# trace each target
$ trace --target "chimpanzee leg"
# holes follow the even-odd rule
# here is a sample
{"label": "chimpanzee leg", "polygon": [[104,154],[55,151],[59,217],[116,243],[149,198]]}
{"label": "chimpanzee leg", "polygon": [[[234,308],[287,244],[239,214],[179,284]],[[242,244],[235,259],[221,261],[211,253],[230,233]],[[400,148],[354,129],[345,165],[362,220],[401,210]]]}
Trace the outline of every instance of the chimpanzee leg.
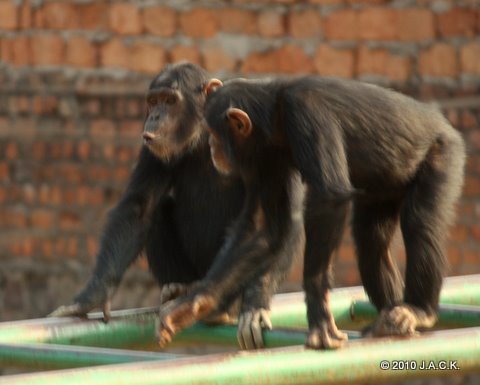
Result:
{"label": "chimpanzee leg", "polygon": [[377,335],[390,335],[395,334],[406,335],[415,333],[416,329],[430,327],[435,323],[441,286],[447,262],[444,250],[444,242],[447,236],[447,230],[453,219],[454,206],[460,194],[463,179],[464,153],[463,143],[460,137],[454,133],[444,138],[439,138],[432,146],[425,159],[420,166],[414,179],[408,189],[401,211],[401,225],[407,257],[404,303],[396,306],[392,309],[383,311],[379,318]]}
{"label": "chimpanzee leg", "polygon": [[150,269],[162,288],[162,303],[188,292],[189,285],[200,278],[194,267],[185,254],[177,232],[176,225],[173,218],[173,212],[175,201],[171,198],[165,198],[160,203],[154,213],[145,248],[146,253]]}
{"label": "chimpanzee leg", "polygon": [[398,224],[400,202],[378,202],[367,204],[356,202],[354,207],[352,231],[356,246],[360,274],[365,289],[370,299],[379,311],[387,307],[391,307],[402,301],[402,294],[403,284],[401,275],[389,251],[390,243]]}
{"label": "chimpanzee leg", "polygon": [[315,349],[340,347],[348,337],[337,329],[329,304],[329,291],[332,285],[331,268],[331,261],[333,252],[338,246],[342,237],[349,203],[333,204],[327,204],[323,202],[316,202],[310,195],[308,202],[305,217],[306,247],[303,279],[306,296],[307,314],[309,329],[309,334],[306,341],[307,346]]}

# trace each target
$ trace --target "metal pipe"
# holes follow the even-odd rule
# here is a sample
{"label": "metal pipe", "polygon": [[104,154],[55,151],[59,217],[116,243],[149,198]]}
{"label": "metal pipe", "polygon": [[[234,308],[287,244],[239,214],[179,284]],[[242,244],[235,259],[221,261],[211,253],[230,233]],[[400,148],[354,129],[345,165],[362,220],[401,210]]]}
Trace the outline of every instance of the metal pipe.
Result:
{"label": "metal pipe", "polygon": [[[102,315],[98,313],[91,315],[89,321],[76,318],[58,318],[23,321],[0,324],[0,343],[25,343],[42,342],[67,345],[99,346],[112,348],[153,346],[154,340],[154,326],[157,310],[151,308],[113,312],[113,319],[108,325],[97,321]],[[373,307],[365,307],[360,301],[365,299],[365,295],[361,287],[334,289],[331,298],[333,314],[339,327],[347,329],[359,329],[372,320],[375,315]],[[272,304],[272,321],[275,327],[288,328],[306,328],[305,306],[302,293],[276,295]],[[464,301],[469,304],[480,304],[480,274],[475,276],[457,277],[447,279],[442,294],[442,300],[454,301],[459,302]],[[454,317],[466,317],[467,321],[458,318],[457,326],[470,326],[479,324],[471,321],[471,317],[477,317],[468,310],[469,314],[465,314],[465,309],[457,309]],[[439,326],[448,320],[441,308]],[[207,333],[215,340],[215,328]],[[192,333],[186,332],[190,339],[194,337]],[[181,340],[181,333],[174,339]],[[230,337],[234,335],[233,331],[229,331]],[[198,329],[193,328],[193,333]]]}
{"label": "metal pipe", "polygon": [[151,361],[157,361],[178,358],[183,356],[181,355],[164,353],[146,352],[140,352],[127,350],[86,347],[44,344],[0,344],[0,363],[5,366],[18,367],[24,367],[42,369],[48,369],[77,368],[98,365],[106,365],[132,362]]}
{"label": "metal pipe", "polygon": [[[298,347],[255,352],[245,352],[229,355],[216,355],[159,362],[148,362],[72,370],[54,371],[31,375],[22,375],[0,378],[0,384],[19,385],[61,384],[80,385],[87,383],[91,385],[164,385],[211,385],[262,385],[266,384],[287,385],[299,384],[308,385],[363,383],[376,384],[403,379],[434,377],[453,375],[463,375],[480,370],[480,328],[427,333],[418,338],[404,339],[382,339],[353,342],[340,351],[313,351]],[[381,369],[388,365],[389,369]]]}

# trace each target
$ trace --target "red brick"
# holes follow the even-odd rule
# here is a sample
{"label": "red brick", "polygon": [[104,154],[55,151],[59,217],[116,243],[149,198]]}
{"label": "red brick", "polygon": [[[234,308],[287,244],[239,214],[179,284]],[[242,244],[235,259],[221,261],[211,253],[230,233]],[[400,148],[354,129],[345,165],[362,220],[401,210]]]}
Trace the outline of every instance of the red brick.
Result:
{"label": "red brick", "polygon": [[249,73],[273,73],[277,72],[286,73],[311,73],[314,69],[313,63],[309,56],[305,53],[301,47],[290,45],[286,45],[277,50],[271,50],[263,52],[256,52],[249,55],[242,64],[241,71]]}
{"label": "red brick", "polygon": [[257,22],[258,30],[259,35],[261,36],[270,38],[283,36],[285,33],[285,17],[282,13],[275,11],[262,11],[258,16]]}
{"label": "red brick", "polygon": [[88,236],[87,239],[87,253],[89,257],[93,259],[95,257],[99,247],[97,238],[92,236]]}
{"label": "red brick", "polygon": [[325,21],[324,26],[324,32],[326,40],[357,40],[359,36],[359,25],[358,12],[350,9],[346,9],[338,11],[329,14]]}
{"label": "red brick", "polygon": [[91,121],[90,126],[89,134],[94,138],[112,138],[115,134],[115,125],[111,120],[107,119],[95,119]]}
{"label": "red brick", "polygon": [[23,29],[27,29],[32,28],[33,24],[33,14],[31,5],[29,0],[24,0],[20,6],[19,10],[20,22],[19,20],[20,28]]}
{"label": "red brick", "polygon": [[129,52],[127,48],[120,39],[114,38],[107,42],[101,47],[100,58],[100,64],[104,67],[127,68],[128,61],[130,58]]}
{"label": "red brick", "polygon": [[277,57],[277,65],[278,71],[282,73],[295,74],[305,74],[314,72],[314,67],[312,59],[309,57],[301,47],[289,44],[287,44],[278,49],[276,53]]}
{"label": "red brick", "polygon": [[[112,171],[109,167],[98,165],[91,165],[87,170],[87,179],[94,181],[97,181],[108,180],[112,178]],[[115,156],[112,156],[112,161],[114,157]]]}
{"label": "red brick", "polygon": [[480,178],[472,177],[467,175],[465,179],[464,190],[463,192],[464,196],[469,197],[478,197],[480,194]]}
{"label": "red brick", "polygon": [[30,37],[19,35],[8,41],[10,45],[10,55],[11,53],[10,62],[17,66],[26,66],[31,65],[31,44]]}
{"label": "red brick", "polygon": [[91,155],[91,148],[92,146],[90,141],[86,140],[80,140],[76,145],[76,152],[79,159],[84,160],[88,160]]}
{"label": "red brick", "polygon": [[476,75],[480,75],[480,43],[475,42],[471,42],[466,44],[461,47],[460,55],[461,67],[461,71],[466,74]]}
{"label": "red brick", "polygon": [[438,14],[436,19],[437,23],[437,28],[440,36],[446,37],[455,36],[465,36],[472,37],[476,35],[477,15],[474,9],[466,8],[452,8],[446,12]]}
{"label": "red brick", "polygon": [[180,13],[180,23],[181,29],[186,36],[197,38],[207,38],[215,36],[218,31],[218,26],[217,9],[197,8],[192,10]]}
{"label": "red brick", "polygon": [[59,65],[63,64],[64,60],[65,48],[65,44],[63,40],[60,36],[56,35],[49,35],[33,35],[31,39],[32,56],[32,63],[35,65]]}
{"label": "red brick", "polygon": [[419,72],[422,76],[445,77],[455,78],[458,74],[458,62],[455,48],[445,43],[437,43],[427,49],[421,52],[419,59]]}
{"label": "red brick", "polygon": [[114,177],[115,181],[122,183],[122,184],[127,182],[129,178],[131,173],[131,169],[129,164],[129,166],[119,167],[115,168],[114,173]]}
{"label": "red brick", "polygon": [[461,124],[462,128],[467,129],[477,128],[479,125],[479,120],[477,119],[477,115],[476,115],[470,111],[463,111],[462,113],[461,120]]}
{"label": "red brick", "polygon": [[319,11],[314,9],[306,9],[306,10],[295,12],[290,13],[288,16],[288,35],[298,38],[316,37],[320,35],[322,30],[321,19],[321,15]]}
{"label": "red brick", "polygon": [[409,9],[398,10],[397,15],[397,23],[396,27],[398,39],[402,41],[412,41],[431,40],[435,38],[435,30],[434,17],[432,11],[428,9],[417,9],[413,8]]}
{"label": "red brick", "polygon": [[18,28],[18,8],[13,1],[8,0],[0,1],[0,30],[4,29],[5,30],[14,30]]}
{"label": "red brick", "polygon": [[97,54],[97,50],[93,43],[86,38],[79,36],[73,36],[67,41],[66,52],[66,64],[76,67],[87,68],[91,68],[96,67]]}
{"label": "red brick", "polygon": [[344,2],[344,0],[308,0],[309,3],[324,5],[330,5],[343,4]]}
{"label": "red brick", "polygon": [[18,144],[15,142],[10,142],[8,143],[7,143],[5,148],[4,155],[7,160],[13,160],[18,158],[20,152],[19,149]]}
{"label": "red brick", "polygon": [[276,72],[277,66],[277,59],[274,50],[267,50],[269,51],[258,52],[254,52],[248,55],[243,62],[241,66],[241,72],[250,73],[272,73]]}
{"label": "red brick", "polygon": [[450,264],[455,266],[459,264],[461,260],[461,252],[458,248],[452,247],[448,247],[447,252],[448,260]]}
{"label": "red brick", "polygon": [[360,11],[358,16],[359,20],[359,35],[362,40],[395,40],[397,36],[397,13],[395,10],[388,8],[372,7],[374,8],[366,8]]}
{"label": "red brick", "polygon": [[74,4],[62,1],[57,1],[53,2],[48,2],[44,4],[43,8],[38,11],[43,13],[43,27],[49,29],[63,30],[66,29],[73,29],[78,28],[78,16]]}
{"label": "red brick", "polygon": [[449,239],[454,242],[457,242],[462,243],[466,241],[468,237],[468,230],[466,226],[457,224],[458,225],[456,225],[450,229],[450,235]]}
{"label": "red brick", "polygon": [[219,11],[219,21],[220,29],[224,32],[234,34],[240,34],[253,35],[257,33],[257,18],[255,12],[249,10],[234,8],[224,8]]}
{"label": "red brick", "polygon": [[171,8],[163,7],[150,7],[143,10],[143,22],[144,28],[148,33],[164,37],[169,37],[173,36],[176,32],[177,28],[177,15],[175,10]]}
{"label": "red brick", "polygon": [[472,235],[475,240],[475,241],[480,242],[480,225],[478,224],[473,224],[471,227],[471,231]]}
{"label": "red brick", "polygon": [[203,64],[206,70],[210,72],[217,72],[221,71],[226,72],[233,72],[235,68],[236,61],[224,52],[222,48],[215,46],[210,46],[205,49],[203,53]]}
{"label": "red brick", "polygon": [[134,4],[126,3],[113,3],[110,8],[109,21],[111,30],[122,35],[127,35],[140,34],[142,31],[142,24],[141,15],[139,10]]}
{"label": "red brick", "polygon": [[10,172],[8,164],[4,162],[0,162],[0,181],[9,181],[10,177]]}
{"label": "red brick", "polygon": [[82,29],[93,30],[107,30],[109,23],[109,5],[106,3],[95,2],[90,4],[78,4],[77,7],[78,17],[80,26]]}
{"label": "red brick", "polygon": [[46,229],[51,228],[54,226],[55,218],[55,214],[51,210],[45,209],[34,209],[31,213],[31,223],[32,227],[37,228],[41,228]]}
{"label": "red brick", "polygon": [[391,54],[386,49],[370,49],[364,46],[361,46],[358,52],[357,67],[356,71],[358,75],[377,75],[384,76],[393,81],[406,81],[410,75],[411,67],[409,59],[407,58]]}
{"label": "red brick", "polygon": [[169,55],[169,62],[176,62],[183,61],[185,60],[196,64],[200,64],[201,60],[200,53],[196,45],[176,45],[170,50]]}
{"label": "red brick", "polygon": [[348,78],[353,77],[354,69],[354,56],[352,51],[347,49],[337,49],[324,44],[317,49],[314,59],[314,64],[317,71],[320,75],[327,76],[336,76]]}
{"label": "red brick", "polygon": [[56,96],[50,95],[40,95],[38,96],[34,96],[32,100],[32,109],[35,113],[40,115],[47,114],[52,114],[56,112],[58,108],[58,100]]}
{"label": "red brick", "polygon": [[153,74],[157,73],[166,65],[166,56],[164,48],[161,45],[142,41],[139,41],[130,47],[129,52],[130,52],[129,59],[129,68],[134,71]]}
{"label": "red brick", "polygon": [[118,127],[119,133],[121,134],[122,138],[134,139],[138,139],[141,135],[142,129],[143,129],[142,125],[140,121],[136,119],[124,119],[126,120],[122,120]]}
{"label": "red brick", "polygon": [[82,222],[81,217],[77,214],[73,212],[68,211],[64,211],[59,214],[59,224],[61,229],[64,230],[80,229],[82,224]]}
{"label": "red brick", "polygon": [[406,82],[409,78],[412,73],[412,63],[410,58],[404,56],[394,55],[389,55],[387,58],[386,69],[385,74],[387,78],[393,81],[400,82]]}
{"label": "red brick", "polygon": [[378,5],[387,3],[390,0],[346,0],[348,4],[357,5],[366,5],[364,4],[373,5]]}

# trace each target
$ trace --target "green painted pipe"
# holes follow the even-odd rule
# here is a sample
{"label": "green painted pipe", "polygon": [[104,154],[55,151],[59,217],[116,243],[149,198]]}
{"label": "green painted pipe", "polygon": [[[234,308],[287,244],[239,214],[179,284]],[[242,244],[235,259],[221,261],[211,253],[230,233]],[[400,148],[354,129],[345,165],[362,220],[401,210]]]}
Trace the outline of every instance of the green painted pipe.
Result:
{"label": "green painted pipe", "polygon": [[[76,318],[59,318],[24,321],[0,324],[0,343],[26,343],[43,342],[55,344],[112,347],[113,348],[154,346],[154,324],[157,312],[155,308],[138,310],[118,311],[113,313],[114,319],[108,324],[95,320],[87,321]],[[375,312],[373,308],[358,301],[366,298],[361,287],[350,288],[333,290],[331,297],[332,311],[339,327],[347,329],[359,329],[375,318]],[[275,296],[272,307],[272,321],[275,327],[290,328],[306,328],[305,307],[302,292]],[[447,279],[445,287],[442,293],[442,298],[458,302],[462,300],[470,304],[480,304],[480,275]],[[452,326],[452,317],[456,318],[457,326],[476,326],[475,309],[467,311],[458,308],[452,316],[445,315],[444,311],[452,311],[447,309],[442,309],[440,315],[440,326],[445,322]],[[220,329],[212,328],[200,336],[203,344],[209,339],[213,341],[218,338],[216,330],[221,334]],[[193,339],[198,330],[195,326],[191,331],[185,330],[183,334],[189,339]],[[228,329],[228,341],[235,341],[235,329]],[[175,341],[182,341],[182,333],[176,336]],[[92,317],[100,318],[101,314],[97,314]],[[458,318],[462,316],[467,319]]]}
{"label": "green painted pipe", "polygon": [[262,385],[266,384],[287,385],[301,384],[306,385],[336,385],[354,383],[378,384],[398,380],[455,375],[463,375],[480,370],[480,328],[427,333],[421,337],[408,339],[387,339],[353,342],[343,349],[335,351],[313,351],[297,347],[228,355],[217,355],[160,362],[146,362],[135,364],[113,365],[93,368],[47,372],[31,375],[21,375],[0,379],[0,384],[19,385],[38,385],[42,384],[57,385],[83,385],[87,383],[91,385],[192,385]]}
{"label": "green painted pipe", "polygon": [[55,369],[84,367],[98,365],[106,365],[132,362],[151,361],[157,361],[178,358],[182,355],[164,353],[144,352],[139,352],[127,350],[98,348],[92,348],[77,346],[71,346],[44,344],[0,344],[0,362],[3,366],[18,367],[24,367],[42,369]]}

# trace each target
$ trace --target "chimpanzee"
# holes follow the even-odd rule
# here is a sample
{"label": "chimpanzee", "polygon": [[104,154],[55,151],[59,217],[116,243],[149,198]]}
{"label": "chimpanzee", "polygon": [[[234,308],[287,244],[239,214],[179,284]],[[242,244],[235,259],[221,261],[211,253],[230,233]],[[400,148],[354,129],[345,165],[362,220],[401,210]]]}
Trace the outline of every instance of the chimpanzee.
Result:
{"label": "chimpanzee", "polygon": [[[151,82],[146,99],[148,110],[143,132],[144,144],[125,193],[115,208],[111,211],[105,228],[93,274],[87,285],[76,297],[72,305],[60,307],[50,315],[57,316],[84,315],[94,307],[103,307],[105,317],[109,318],[109,300],[117,288],[125,271],[143,250],[146,254],[150,268],[162,288],[162,302],[189,290],[190,285],[205,276],[223,243],[229,228],[241,210],[245,197],[245,189],[240,177],[221,177],[213,167],[210,157],[207,132],[204,127],[203,109],[206,97],[205,88],[209,78],[205,70],[191,63],[181,63],[167,67]],[[243,291],[240,311],[238,336],[240,345],[244,348],[263,347],[261,327],[271,327],[268,312],[270,299],[277,285],[289,269],[293,254],[284,253],[278,266],[260,276]],[[230,297],[225,307],[234,301]]]}
{"label": "chimpanzee", "polygon": [[[288,190],[293,170],[298,170],[308,187],[305,217],[306,242],[304,276],[309,330],[306,345],[312,348],[334,348],[342,345],[346,337],[338,331],[329,307],[329,290],[331,286],[331,257],[341,238],[348,206],[353,203],[352,229],[361,277],[368,296],[380,312],[378,319],[370,326],[371,335],[411,335],[418,329],[430,327],[435,323],[442,280],[446,265],[444,242],[462,186],[465,151],[462,138],[434,107],[387,89],[355,81],[311,76],[268,80],[232,80],[208,95],[205,116],[209,127],[211,155],[216,168],[222,173],[240,175],[246,186],[247,198],[240,219],[247,225],[237,229],[230,242],[231,248],[224,248],[201,285],[186,296],[180,297],[163,310],[157,336],[161,344],[169,341],[175,332],[208,313],[243,281],[276,263],[274,250],[284,247],[292,218],[291,204],[299,199]],[[389,252],[389,244],[399,221],[407,253],[405,285]],[[255,234],[248,225],[260,216],[263,220]]]}

